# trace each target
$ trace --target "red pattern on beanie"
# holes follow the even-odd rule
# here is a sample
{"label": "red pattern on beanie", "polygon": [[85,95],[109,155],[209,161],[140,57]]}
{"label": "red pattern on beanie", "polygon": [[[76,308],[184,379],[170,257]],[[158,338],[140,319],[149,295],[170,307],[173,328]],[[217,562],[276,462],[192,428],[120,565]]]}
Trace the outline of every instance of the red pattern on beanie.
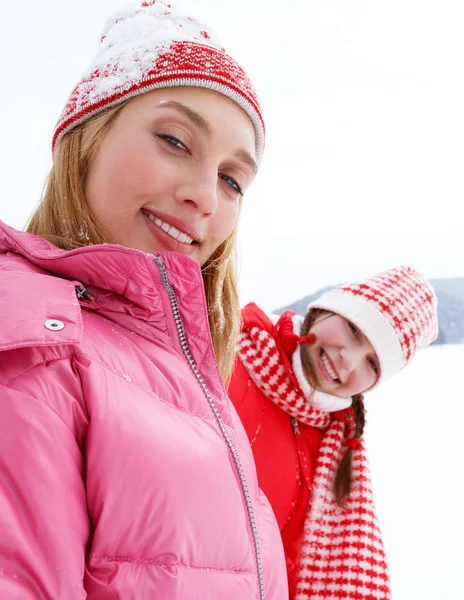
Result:
{"label": "red pattern on beanie", "polygon": [[432,287],[425,277],[408,266],[394,268],[362,281],[341,286],[324,294],[309,304],[308,309],[316,308],[330,311],[339,314],[352,322],[362,331],[374,348],[380,363],[380,376],[376,385],[387,379],[402,369],[411,359],[417,350],[427,346],[437,338],[438,329],[437,301]]}
{"label": "red pattern on beanie", "polygon": [[433,290],[423,276],[411,268],[406,266],[389,270],[361,283],[348,284],[340,287],[337,292],[361,297],[375,306],[386,318],[397,335],[403,355],[404,366],[406,365],[419,347],[427,345],[436,338],[438,329],[436,314],[436,300]]}
{"label": "red pattern on beanie", "polygon": [[131,8],[122,10],[111,18],[100,39],[100,48],[90,68],[74,89],[55,128],[52,145],[52,149],[64,134],[93,115],[136,95],[167,87],[201,87],[214,90],[232,99],[248,114],[255,128],[257,161],[260,162],[264,147],[265,128],[258,99],[250,79],[240,65],[226,53],[213,33],[202,24],[187,16],[183,12],[161,2],[141,2],[137,9]]}

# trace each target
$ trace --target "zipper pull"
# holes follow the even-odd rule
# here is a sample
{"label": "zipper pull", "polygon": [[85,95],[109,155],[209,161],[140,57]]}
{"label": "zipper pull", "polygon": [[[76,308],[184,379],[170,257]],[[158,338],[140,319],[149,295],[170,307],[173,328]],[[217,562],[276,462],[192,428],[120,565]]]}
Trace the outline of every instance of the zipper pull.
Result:
{"label": "zipper pull", "polygon": [[292,425],[293,429],[294,435],[299,435],[300,433],[299,427],[298,424],[298,420],[294,417],[292,417],[291,420]]}
{"label": "zipper pull", "polygon": [[77,285],[75,286],[76,294],[79,300],[91,300],[91,296],[83,285]]}

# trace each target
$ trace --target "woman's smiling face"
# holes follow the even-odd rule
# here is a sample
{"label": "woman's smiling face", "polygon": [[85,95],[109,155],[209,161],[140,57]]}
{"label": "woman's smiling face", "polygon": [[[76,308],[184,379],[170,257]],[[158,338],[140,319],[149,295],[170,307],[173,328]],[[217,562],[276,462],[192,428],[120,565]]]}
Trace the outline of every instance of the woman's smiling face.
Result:
{"label": "woman's smiling face", "polygon": [[144,94],[129,101],[101,142],[98,152],[90,167],[84,190],[90,210],[102,228],[109,242],[151,253],[163,251],[176,251],[190,256],[203,265],[219,246],[227,239],[234,229],[239,215],[240,199],[253,179],[256,171],[255,152],[255,132],[251,120],[235,102],[217,92],[207,89],[186,87],[158,90]]}
{"label": "woman's smiling face", "polygon": [[370,389],[376,382],[380,374],[380,364],[376,353],[370,342],[358,327],[340,315],[332,313],[323,313],[312,326],[310,331],[316,335],[316,343],[307,347],[310,358],[318,383],[318,389],[335,396],[347,398]]}

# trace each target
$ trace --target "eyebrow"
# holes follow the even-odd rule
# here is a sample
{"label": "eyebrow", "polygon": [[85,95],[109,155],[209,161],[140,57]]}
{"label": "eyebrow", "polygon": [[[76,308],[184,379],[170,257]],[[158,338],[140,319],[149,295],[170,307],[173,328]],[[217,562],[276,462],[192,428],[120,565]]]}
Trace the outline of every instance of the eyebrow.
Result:
{"label": "eyebrow", "polygon": [[234,156],[252,168],[254,174],[256,174],[258,169],[256,161],[254,159],[249,152],[243,149],[240,149],[234,153]]}
{"label": "eyebrow", "polygon": [[[171,108],[177,110],[187,117],[199,130],[210,136],[211,136],[213,132],[209,123],[198,113],[180,102],[172,100],[166,100],[158,108]],[[247,150],[240,149],[233,153],[233,156],[252,168],[254,175],[257,171],[257,164],[255,160]]]}
{"label": "eyebrow", "polygon": [[198,113],[187,106],[179,102],[173,100],[163,101],[159,108],[172,108],[182,113],[200,130],[208,135],[212,135],[212,131],[211,127],[207,121]]}

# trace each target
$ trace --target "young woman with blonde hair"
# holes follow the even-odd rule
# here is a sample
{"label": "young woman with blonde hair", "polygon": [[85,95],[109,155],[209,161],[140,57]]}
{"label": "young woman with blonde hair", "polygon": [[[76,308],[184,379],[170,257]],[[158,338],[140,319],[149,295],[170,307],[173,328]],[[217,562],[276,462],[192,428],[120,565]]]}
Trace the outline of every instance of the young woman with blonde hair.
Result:
{"label": "young woman with blonde hair", "polygon": [[236,226],[242,199],[253,179],[264,149],[264,128],[259,103],[247,74],[223,49],[209,28],[162,1],[151,0],[133,4],[108,20],[96,57],[70,96],[53,136],[53,164],[44,198],[24,232],[0,225],[0,598],[86,600],[159,598],[199,600],[283,600],[287,586],[281,539],[272,510],[258,487],[251,450],[244,430],[223,387],[231,372],[239,319],[233,259]]}

